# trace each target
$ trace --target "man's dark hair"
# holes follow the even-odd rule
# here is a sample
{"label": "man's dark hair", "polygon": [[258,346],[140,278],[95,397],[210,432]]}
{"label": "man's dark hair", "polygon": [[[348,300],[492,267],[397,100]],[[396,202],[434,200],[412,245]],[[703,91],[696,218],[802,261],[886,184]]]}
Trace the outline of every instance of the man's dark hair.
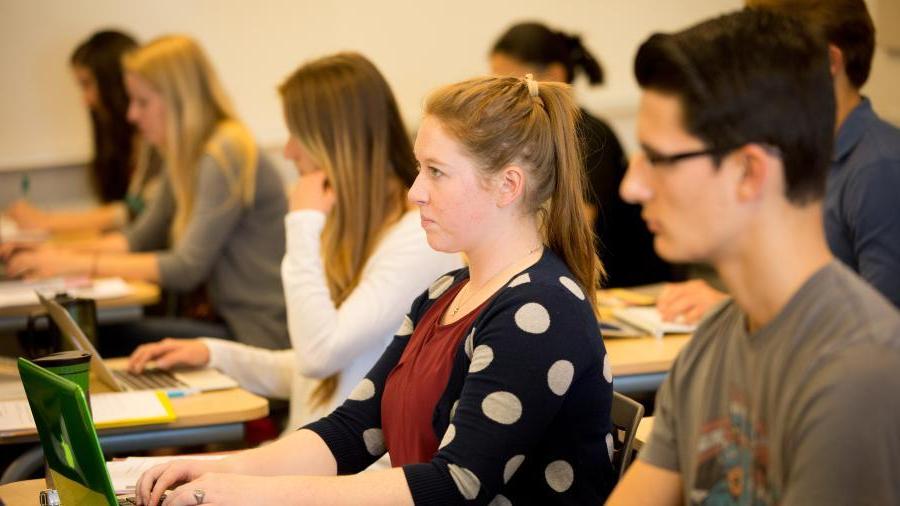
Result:
{"label": "man's dark hair", "polygon": [[747,4],[752,7],[765,8],[786,15],[794,16],[803,21],[810,29],[841,50],[848,79],[853,86],[858,89],[862,87],[869,77],[875,46],[875,28],[864,0],[748,0]]}
{"label": "man's dark hair", "polygon": [[803,204],[823,197],[834,133],[835,103],[826,44],[797,20],[764,10],[746,9],[700,23],[677,33],[652,35],[639,49],[634,66],[635,76],[641,88],[676,96],[681,102],[685,129],[706,143],[710,148],[731,149],[749,143],[758,143],[778,148],[784,165],[786,196],[792,203]]}

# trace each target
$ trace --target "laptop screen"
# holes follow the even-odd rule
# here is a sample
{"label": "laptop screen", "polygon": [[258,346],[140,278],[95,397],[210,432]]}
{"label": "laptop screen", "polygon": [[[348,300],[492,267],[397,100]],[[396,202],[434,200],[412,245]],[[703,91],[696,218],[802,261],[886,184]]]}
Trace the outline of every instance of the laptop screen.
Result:
{"label": "laptop screen", "polygon": [[54,486],[59,492],[61,504],[98,505],[114,505],[118,504],[84,394],[78,385],[22,358],[18,358],[18,367],[22,381],[35,422]]}

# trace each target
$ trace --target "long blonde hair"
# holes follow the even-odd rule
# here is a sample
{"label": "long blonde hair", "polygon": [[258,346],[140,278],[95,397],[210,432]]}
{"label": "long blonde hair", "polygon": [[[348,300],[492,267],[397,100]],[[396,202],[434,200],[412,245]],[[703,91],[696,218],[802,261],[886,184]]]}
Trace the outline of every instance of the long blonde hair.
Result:
{"label": "long blonde hair", "polygon": [[[170,35],[159,38],[124,56],[123,63],[125,70],[145,80],[163,99],[166,111],[165,144],[159,151],[165,164],[176,202],[176,209],[171,230],[172,239],[179,239],[190,220],[195,199],[199,161],[204,154],[212,156],[228,177],[233,196],[245,205],[252,204],[254,196],[257,159],[257,148],[251,134],[238,119],[208,59],[197,42],[186,36]],[[153,148],[144,143],[138,162],[137,173],[143,173],[150,162]],[[241,167],[237,179],[225,168],[237,164]]]}
{"label": "long blonde hair", "polygon": [[[406,193],[416,176],[415,161],[410,142],[390,87],[375,66],[363,56],[355,53],[341,53],[312,61],[301,66],[279,87],[288,129],[324,172],[335,193],[336,202],[328,216],[322,233],[321,256],[331,297],[336,306],[340,306],[358,284],[364,266],[384,232],[402,216],[406,203]],[[337,374],[321,382],[313,393],[313,403],[322,405],[333,397],[337,383]]]}
{"label": "long blonde hair", "polygon": [[605,272],[594,248],[594,235],[584,211],[584,171],[575,126],[580,114],[568,84],[542,82],[537,85],[537,95],[533,97],[526,80],[509,77],[482,77],[446,86],[435,91],[426,101],[425,114],[435,117],[449,134],[462,144],[484,174],[492,174],[513,163],[520,165],[527,171],[524,205],[526,212],[538,215],[545,244],[566,263],[594,307],[598,282]]}

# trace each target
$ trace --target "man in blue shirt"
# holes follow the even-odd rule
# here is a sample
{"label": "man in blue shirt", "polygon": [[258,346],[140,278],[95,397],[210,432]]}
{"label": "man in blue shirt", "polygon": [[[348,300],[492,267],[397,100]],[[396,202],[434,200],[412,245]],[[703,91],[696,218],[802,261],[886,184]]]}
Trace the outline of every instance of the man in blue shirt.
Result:
{"label": "man in blue shirt", "polygon": [[[861,95],[860,90],[868,79],[875,47],[875,30],[864,0],[747,0],[747,6],[762,8],[797,17],[827,41],[836,101],[836,136],[824,203],[824,224],[827,241],[832,253],[888,298],[896,307],[900,307],[900,152],[900,129],[884,121],[876,115],[868,98]],[[701,281],[695,280],[666,286],[657,302],[664,319],[695,322],[726,296]]]}

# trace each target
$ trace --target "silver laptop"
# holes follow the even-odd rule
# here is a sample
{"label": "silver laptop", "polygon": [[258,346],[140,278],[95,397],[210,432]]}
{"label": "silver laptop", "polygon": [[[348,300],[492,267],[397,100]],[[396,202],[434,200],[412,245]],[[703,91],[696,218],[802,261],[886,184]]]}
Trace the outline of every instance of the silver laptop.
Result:
{"label": "silver laptop", "polygon": [[48,312],[51,318],[76,349],[92,354],[92,367],[100,379],[115,391],[142,390],[167,390],[174,393],[195,391],[200,392],[233,388],[239,386],[235,380],[213,368],[200,368],[171,371],[154,370],[139,374],[133,374],[123,369],[114,369],[109,367],[67,311],[55,301],[38,293],[38,297],[42,305]]}

